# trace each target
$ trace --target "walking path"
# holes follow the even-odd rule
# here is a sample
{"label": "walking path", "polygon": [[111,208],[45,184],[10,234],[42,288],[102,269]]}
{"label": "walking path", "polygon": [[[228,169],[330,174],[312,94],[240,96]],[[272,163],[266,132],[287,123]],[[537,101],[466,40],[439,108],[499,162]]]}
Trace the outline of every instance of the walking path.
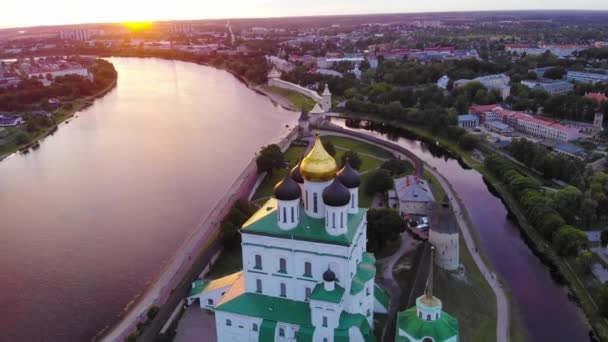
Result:
{"label": "walking path", "polygon": [[446,194],[449,199],[466,245],[477,266],[492,289],[496,297],[497,303],[496,341],[501,342],[509,342],[509,326],[510,322],[509,311],[509,305],[505,291],[494,273],[490,269],[480,255],[471,231],[472,227],[469,226],[463,216],[466,209],[462,209],[458,198],[451,186],[443,176],[435,170],[431,168],[426,168],[439,182],[444,189]]}

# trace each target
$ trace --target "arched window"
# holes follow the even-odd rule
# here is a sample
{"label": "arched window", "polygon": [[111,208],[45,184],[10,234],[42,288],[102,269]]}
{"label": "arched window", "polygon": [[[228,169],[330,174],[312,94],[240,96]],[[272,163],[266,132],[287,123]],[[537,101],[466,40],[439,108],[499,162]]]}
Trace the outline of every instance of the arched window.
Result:
{"label": "arched window", "polygon": [[286,266],[286,260],[284,258],[280,258],[279,263],[279,273],[287,273]]}
{"label": "arched window", "polygon": [[327,316],[323,316],[322,321],[322,325],[323,327],[327,327],[328,325],[328,320]]}
{"label": "arched window", "polygon": [[279,336],[281,337],[285,337],[285,333],[284,328],[279,328]]}
{"label": "arched window", "polygon": [[351,208],[354,208],[354,194],[351,194]]}
{"label": "arched window", "polygon": [[260,279],[256,279],[256,292],[258,293],[262,293],[262,280]]}
{"label": "arched window", "polygon": [[262,269],[262,259],[261,255],[257,254],[256,254],[254,258],[255,258],[255,264],[254,268],[258,269]]}
{"label": "arched window", "polygon": [[318,198],[316,191],[314,194],[313,192],[313,212],[316,213],[318,212],[318,204],[317,206]]}
{"label": "arched window", "polygon": [[291,223],[294,223],[295,221],[295,212],[294,214],[295,210],[294,207],[291,207]]}
{"label": "arched window", "polygon": [[287,222],[287,218],[286,207],[283,207],[283,223],[286,223]]}
{"label": "arched window", "polygon": [[311,295],[312,290],[310,289],[312,288],[306,287],[305,290],[305,295],[306,301],[308,301]]}
{"label": "arched window", "polygon": [[336,221],[335,216],[335,212],[332,212],[332,228],[335,228]]}
{"label": "arched window", "polygon": [[255,332],[259,331],[258,330],[258,325],[255,323],[253,323],[252,326],[252,330]]}
{"label": "arched window", "polygon": [[304,276],[311,277],[312,275],[312,266],[310,262],[305,262],[304,265]]}
{"label": "arched window", "polygon": [[226,319],[226,326],[232,326],[232,323],[230,319]]}
{"label": "arched window", "polygon": [[423,342],[434,342],[434,340],[432,338],[428,337],[427,337],[423,339]]}
{"label": "arched window", "polygon": [[431,315],[429,314],[427,314],[427,321],[430,321],[431,319]]}
{"label": "arched window", "polygon": [[282,297],[286,297],[286,285],[285,283],[281,283],[280,286],[280,296]]}
{"label": "arched window", "polygon": [[422,313],[420,312],[419,311],[418,316],[421,320],[422,318]]}
{"label": "arched window", "polygon": [[213,305],[213,299],[208,299],[207,301],[209,305]]}
{"label": "arched window", "polygon": [[340,227],[344,227],[344,214],[342,211],[340,214]]}
{"label": "arched window", "polygon": [[305,208],[307,211],[309,207],[308,206],[308,193],[306,189],[305,194]]}

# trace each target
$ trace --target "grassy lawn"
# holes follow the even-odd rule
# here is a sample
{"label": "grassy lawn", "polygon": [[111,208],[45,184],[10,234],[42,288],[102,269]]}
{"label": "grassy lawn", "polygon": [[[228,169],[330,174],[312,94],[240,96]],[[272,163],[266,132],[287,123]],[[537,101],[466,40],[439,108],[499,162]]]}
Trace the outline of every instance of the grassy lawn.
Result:
{"label": "grassy lawn", "polygon": [[211,267],[210,271],[206,276],[206,278],[211,279],[217,279],[236,272],[242,270],[242,251],[240,246],[229,249],[224,249],[214,265]]}
{"label": "grassy lawn", "polygon": [[434,283],[437,295],[442,301],[446,312],[458,318],[460,329],[460,340],[465,341],[494,341],[496,337],[496,300],[493,291],[477,267],[466,247],[463,238],[460,236],[460,260],[465,268],[465,275],[462,279],[450,273],[437,268],[437,277]]}
{"label": "grassy lawn", "polygon": [[323,140],[328,140],[332,142],[336,147],[341,147],[347,150],[353,150],[359,153],[369,154],[381,159],[385,159],[394,158],[394,155],[392,153],[377,146],[373,145],[357,140],[344,137],[336,136],[323,136]]}
{"label": "grassy lawn", "polygon": [[266,198],[271,196],[275,185],[288,174],[293,166],[298,162],[302,155],[305,151],[305,147],[294,146],[290,146],[284,154],[284,158],[287,163],[288,167],[280,169],[275,169],[270,177],[266,176],[263,182],[261,183],[253,197],[253,201],[260,202],[264,202]]}
{"label": "grassy lawn", "polygon": [[266,87],[265,88],[276,94],[284,97],[291,101],[294,106],[299,109],[303,109],[309,112],[314,107],[315,101],[311,99],[296,92],[276,87]]}

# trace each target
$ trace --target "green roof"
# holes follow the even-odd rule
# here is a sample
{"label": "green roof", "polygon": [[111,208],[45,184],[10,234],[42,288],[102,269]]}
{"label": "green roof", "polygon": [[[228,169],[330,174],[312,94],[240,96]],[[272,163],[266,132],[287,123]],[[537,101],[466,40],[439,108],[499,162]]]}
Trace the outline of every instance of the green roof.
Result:
{"label": "green roof", "polygon": [[370,253],[365,252],[363,255],[361,262],[357,266],[357,271],[351,282],[351,287],[350,294],[356,294],[363,290],[365,283],[374,278],[376,273],[375,261],[375,257]]}
{"label": "green roof", "polygon": [[377,284],[375,284],[374,295],[374,296],[388,311],[389,306],[390,298],[389,296],[384,289],[383,289]]}
{"label": "green roof", "polygon": [[413,307],[405,311],[398,313],[397,318],[397,336],[399,333],[399,329],[400,329],[406,332],[415,339],[420,340],[426,337],[431,337],[436,341],[441,342],[458,335],[458,323],[457,319],[443,312],[441,314],[440,319],[432,321],[423,320],[418,317],[416,308]]}
{"label": "green roof", "polygon": [[[338,327],[334,331],[335,342],[349,342],[349,329],[354,326],[360,329],[365,341],[372,342],[376,342],[375,336],[365,316],[358,314],[350,314],[346,312],[342,312],[340,318]],[[311,342],[313,337],[314,331],[314,327],[300,327],[296,335],[296,340],[299,342]]]}
{"label": "green roof", "polygon": [[324,218],[314,218],[310,217],[306,214],[302,205],[299,206],[299,224],[294,228],[290,230],[283,230],[278,227],[276,215],[277,203],[276,199],[270,199],[246,222],[242,226],[241,232],[245,233],[265,235],[281,237],[292,239],[317,242],[330,243],[348,246],[352,244],[359,225],[365,219],[367,210],[360,208],[358,214],[348,214],[348,228],[346,233],[336,236],[328,234],[325,230],[325,223]]}
{"label": "green roof", "polygon": [[202,293],[212,291],[224,287],[232,285],[242,274],[242,271],[228,275],[224,277],[213,280],[202,280],[198,279],[193,282],[194,286],[190,291],[188,297],[196,296]]}
{"label": "green roof", "polygon": [[339,304],[344,296],[345,289],[337,284],[336,283],[333,291],[326,291],[323,284],[317,284],[310,296],[310,300],[316,300],[334,303]]}
{"label": "green roof", "polygon": [[240,277],[228,291],[220,300],[216,306],[214,311],[222,311],[251,316],[273,321],[307,326],[311,326],[309,304],[305,302],[296,301],[278,297],[273,297],[255,293],[249,293],[245,292],[244,277]]}
{"label": "green roof", "polygon": [[257,339],[261,342],[272,342],[274,341],[275,333],[277,322],[275,321],[265,320],[265,318],[262,322],[260,329],[259,339]]}

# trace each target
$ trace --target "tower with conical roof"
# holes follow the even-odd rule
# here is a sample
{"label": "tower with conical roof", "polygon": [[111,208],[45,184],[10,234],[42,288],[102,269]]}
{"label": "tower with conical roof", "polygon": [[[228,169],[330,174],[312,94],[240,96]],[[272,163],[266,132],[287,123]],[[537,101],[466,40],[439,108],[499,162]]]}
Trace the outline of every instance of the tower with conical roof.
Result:
{"label": "tower with conical roof", "polygon": [[332,104],[331,101],[332,95],[329,89],[329,87],[326,83],[324,90],[322,94],[322,98],[321,107],[324,112],[328,112],[331,111]]}
{"label": "tower with conical roof", "polygon": [[429,264],[429,274],[425,289],[425,293],[416,299],[416,306],[398,313],[396,330],[395,341],[422,342],[458,342],[458,323],[457,319],[442,311],[442,302],[433,294],[434,270],[434,247],[431,247],[431,256]]}
{"label": "tower with conical roof", "polygon": [[232,284],[223,288],[213,288],[219,296],[206,306],[214,310],[218,341],[315,341],[322,342],[345,341],[374,341],[373,324],[374,312],[388,313],[388,298],[385,292],[375,284],[375,257],[367,252],[366,209],[360,208],[356,210],[360,175],[347,164],[339,171],[335,159],[326,151],[318,134],[313,146],[303,159],[275,186],[273,196],[241,227],[243,272],[226,280]]}

